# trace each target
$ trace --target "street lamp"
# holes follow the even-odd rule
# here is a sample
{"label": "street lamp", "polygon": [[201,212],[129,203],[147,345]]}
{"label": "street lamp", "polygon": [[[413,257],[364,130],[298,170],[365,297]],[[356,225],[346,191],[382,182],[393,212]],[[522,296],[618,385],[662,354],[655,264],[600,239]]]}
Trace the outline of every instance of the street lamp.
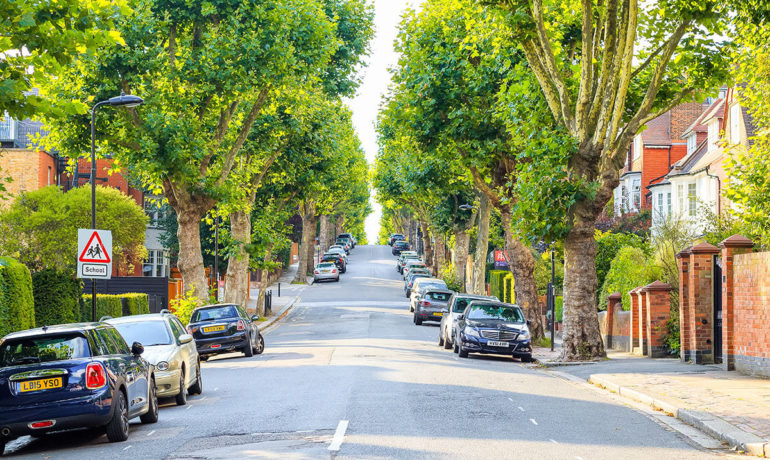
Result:
{"label": "street lamp", "polygon": [[[96,169],[95,146],[95,118],[97,109],[102,106],[106,105],[130,108],[136,107],[144,102],[142,98],[134,95],[127,95],[122,91],[120,96],[113,97],[107,100],[98,102],[93,106],[91,113],[91,173],[90,177],[91,193],[91,229],[96,230],[96,195],[95,191]],[[96,279],[92,277],[92,320],[96,323]]]}
{"label": "street lamp", "polygon": [[473,210],[473,206],[468,204],[463,204],[458,206],[458,208],[461,210],[468,211]]}

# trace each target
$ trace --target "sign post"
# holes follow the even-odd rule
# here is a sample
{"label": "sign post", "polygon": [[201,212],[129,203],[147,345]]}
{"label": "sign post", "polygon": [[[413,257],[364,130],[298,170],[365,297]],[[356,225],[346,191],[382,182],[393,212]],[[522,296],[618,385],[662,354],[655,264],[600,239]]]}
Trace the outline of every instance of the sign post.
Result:
{"label": "sign post", "polygon": [[[92,279],[95,288],[95,279],[110,279],[112,270],[112,236],[111,231],[107,230],[83,229],[78,229],[78,247],[77,270],[77,277],[84,279]],[[92,289],[92,320],[95,321],[96,309],[95,289]]]}

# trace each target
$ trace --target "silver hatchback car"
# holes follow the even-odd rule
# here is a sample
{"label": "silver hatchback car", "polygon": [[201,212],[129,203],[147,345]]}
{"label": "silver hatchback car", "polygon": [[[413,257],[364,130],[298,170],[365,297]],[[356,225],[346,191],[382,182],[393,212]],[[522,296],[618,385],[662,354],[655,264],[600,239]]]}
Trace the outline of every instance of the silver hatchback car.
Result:
{"label": "silver hatchback car", "polygon": [[323,281],[334,281],[339,282],[340,278],[339,271],[334,263],[328,262],[324,262],[317,265],[314,270],[314,282]]}
{"label": "silver hatchback car", "polygon": [[414,324],[419,325],[426,321],[440,322],[442,317],[448,312],[448,303],[454,292],[449,290],[439,289],[429,289],[421,296],[420,300],[416,303],[414,313]]}

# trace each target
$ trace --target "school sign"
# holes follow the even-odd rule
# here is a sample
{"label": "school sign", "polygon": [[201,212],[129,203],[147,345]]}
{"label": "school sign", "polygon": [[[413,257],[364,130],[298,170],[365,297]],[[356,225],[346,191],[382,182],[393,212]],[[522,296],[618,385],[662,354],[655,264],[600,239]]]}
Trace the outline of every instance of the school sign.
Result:
{"label": "school sign", "polygon": [[112,268],[112,238],[111,231],[105,230],[83,229],[78,229],[78,245],[77,278],[98,279],[110,279]]}

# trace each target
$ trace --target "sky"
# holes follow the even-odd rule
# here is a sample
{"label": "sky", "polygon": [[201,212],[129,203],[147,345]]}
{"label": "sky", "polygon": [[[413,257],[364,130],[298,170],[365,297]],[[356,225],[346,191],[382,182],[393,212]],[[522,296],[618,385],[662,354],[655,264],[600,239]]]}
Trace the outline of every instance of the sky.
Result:
{"label": "sky", "polygon": [[[418,7],[422,4],[423,0],[372,0],[375,10],[375,36],[371,44],[371,51],[367,61],[368,65],[360,71],[362,78],[362,83],[355,97],[347,102],[353,113],[353,122],[366,154],[367,160],[371,167],[377,152],[377,139],[375,129],[375,123],[382,98],[387,91],[390,80],[389,68],[397,65],[398,57],[393,47],[398,31],[398,25],[404,12],[407,7]],[[365,229],[369,243],[375,244],[379,231],[382,208],[376,201],[372,190],[372,206],[374,211],[366,220]]]}

